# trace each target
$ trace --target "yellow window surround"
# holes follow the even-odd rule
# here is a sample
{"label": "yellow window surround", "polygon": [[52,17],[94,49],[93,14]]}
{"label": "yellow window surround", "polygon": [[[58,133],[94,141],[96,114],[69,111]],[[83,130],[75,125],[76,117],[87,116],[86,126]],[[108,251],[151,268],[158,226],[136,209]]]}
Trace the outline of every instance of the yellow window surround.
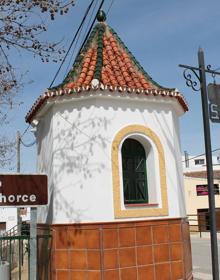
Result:
{"label": "yellow window surround", "polygon": [[[167,189],[166,182],[165,161],[163,148],[159,138],[151,129],[141,125],[130,125],[121,129],[116,135],[113,141],[112,146],[112,169],[113,189],[114,211],[115,218],[125,218],[142,217],[146,217],[150,216],[152,217],[167,216],[168,214]],[[123,200],[123,196],[122,198],[120,189],[124,187],[120,185],[122,181],[120,177],[119,165],[120,147],[122,142],[126,137],[130,135],[134,135],[135,133],[141,135],[145,136],[153,142],[158,152],[159,164],[160,187],[161,201],[161,207],[154,207],[150,204],[145,207],[139,206],[122,209],[121,207],[121,203]]]}

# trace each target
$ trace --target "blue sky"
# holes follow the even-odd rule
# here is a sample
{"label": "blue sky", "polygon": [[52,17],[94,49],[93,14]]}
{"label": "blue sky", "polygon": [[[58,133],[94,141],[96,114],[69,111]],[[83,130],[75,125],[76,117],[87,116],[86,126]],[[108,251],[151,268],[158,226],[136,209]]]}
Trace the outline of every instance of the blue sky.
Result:
{"label": "blue sky", "polygon": [[[178,64],[198,65],[197,58],[198,47],[204,48],[206,64],[211,64],[214,69],[220,68],[220,0],[187,0],[183,1],[173,0],[162,1],[156,0],[115,0],[107,16],[107,23],[114,29],[146,71],[155,81],[164,86],[178,88],[184,95],[189,105],[190,111],[180,119],[180,133],[182,151],[186,150],[191,154],[199,154],[204,152],[204,147],[200,92],[195,92],[186,86],[182,73],[183,69],[179,68]],[[9,58],[14,61],[19,71],[28,72],[24,79],[28,82],[17,97],[18,101],[23,101],[22,105],[13,109],[10,113],[10,124],[1,129],[3,133],[15,139],[17,129],[22,132],[28,127],[24,119],[26,114],[40,94],[49,86],[60,64],[42,64],[39,59],[27,55],[17,56],[13,55]],[[58,17],[53,24],[48,20],[49,31],[42,36],[47,40],[60,41],[67,49],[80,23],[84,13],[90,1],[86,0],[76,0],[76,4],[66,16]],[[22,148],[21,171],[26,173],[35,171],[36,150],[34,146],[30,148]],[[220,124],[211,124],[212,145],[213,149],[220,147]],[[72,64],[75,53],[71,52],[55,84],[62,80]],[[33,134],[29,131],[24,136],[23,141],[28,144],[34,140]],[[106,0],[104,6],[104,10],[108,11],[112,1]],[[213,78],[207,75],[207,83],[213,82]],[[216,82],[220,84],[220,77],[216,77]],[[3,168],[2,172],[11,171]],[[15,157],[13,166],[17,163]],[[82,36],[78,42],[82,42]]]}

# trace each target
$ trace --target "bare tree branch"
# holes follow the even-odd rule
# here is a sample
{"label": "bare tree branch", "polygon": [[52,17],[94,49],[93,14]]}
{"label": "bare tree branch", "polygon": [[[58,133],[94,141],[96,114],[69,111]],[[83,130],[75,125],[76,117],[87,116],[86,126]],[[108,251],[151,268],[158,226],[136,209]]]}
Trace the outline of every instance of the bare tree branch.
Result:
{"label": "bare tree branch", "polygon": [[[25,52],[31,53],[35,56],[40,58],[43,62],[47,62],[51,61],[56,62],[60,61],[64,52],[59,43],[49,42],[45,42],[41,40],[40,35],[48,30],[44,20],[49,17],[53,21],[58,14],[62,15],[66,14],[71,6],[74,5],[75,0],[1,0],[0,3],[0,123],[6,122],[7,118],[7,107],[9,108],[13,106],[13,101],[16,94],[23,86],[22,73],[18,74],[13,63],[10,59],[10,53],[16,50],[21,54]],[[0,166],[4,166],[4,164],[10,162],[11,155],[9,154],[13,153],[12,145],[8,139],[0,137]]]}

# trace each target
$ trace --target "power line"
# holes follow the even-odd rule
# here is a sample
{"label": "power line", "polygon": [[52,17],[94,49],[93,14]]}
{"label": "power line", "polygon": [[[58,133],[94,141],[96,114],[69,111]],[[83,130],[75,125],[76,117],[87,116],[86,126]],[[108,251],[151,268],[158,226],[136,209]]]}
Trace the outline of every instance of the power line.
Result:
{"label": "power line", "polygon": [[35,140],[31,143],[27,144],[23,142],[21,138],[20,137],[20,142],[21,142],[23,146],[28,147],[29,147],[33,146],[36,142],[36,140]]}
{"label": "power line", "polygon": [[82,20],[73,38],[64,58],[61,63],[51,83],[49,87],[49,88],[52,87],[52,86],[60,71],[70,51],[74,42],[76,39],[80,30],[81,30],[82,25],[83,25],[86,18],[88,14],[90,9],[92,6],[95,0],[92,0],[86,11]]}
{"label": "power line", "polygon": [[[202,154],[200,154],[191,158],[187,159],[187,160],[188,161],[192,160],[201,156],[204,156],[206,154],[204,153]],[[220,148],[217,148],[211,151],[213,153],[219,150],[220,150]],[[181,161],[184,162],[186,161],[186,160]]]}
{"label": "power line", "polygon": [[106,13],[106,17],[108,15],[113,5],[115,0],[112,0],[108,9]]}
{"label": "power line", "polygon": [[90,24],[91,24],[91,20],[92,20],[95,10],[99,0],[97,0],[92,11],[90,18],[85,31],[83,36],[83,40],[84,40],[88,32]]}
{"label": "power line", "polygon": [[71,56],[69,60],[68,66],[66,68],[65,75],[63,76],[66,76],[68,72],[68,70],[69,68],[74,54],[79,40],[82,29],[81,27],[78,37],[77,35],[77,38],[76,43],[74,48],[73,49],[72,55]]}
{"label": "power line", "polygon": [[102,7],[104,3],[104,0],[102,0],[97,11],[95,18],[94,18],[89,30],[81,46],[81,47],[78,52],[76,57],[78,56],[82,49],[84,45],[87,40],[90,33],[93,27],[97,17],[99,10],[101,10]]}
{"label": "power line", "polygon": [[31,125],[29,124],[24,131],[20,136],[21,139],[27,132]]}
{"label": "power line", "polygon": [[[78,42],[80,38],[81,33],[83,28],[83,25],[82,28],[81,28],[78,36],[77,37],[77,38],[74,49],[73,48],[72,54],[69,60],[68,66],[66,67],[66,71],[64,76],[66,76],[71,63],[73,59],[73,56],[75,52]],[[86,35],[88,31],[88,29],[90,24],[95,10],[99,0],[97,0],[93,8],[90,18],[85,31],[83,37],[84,39]]]}

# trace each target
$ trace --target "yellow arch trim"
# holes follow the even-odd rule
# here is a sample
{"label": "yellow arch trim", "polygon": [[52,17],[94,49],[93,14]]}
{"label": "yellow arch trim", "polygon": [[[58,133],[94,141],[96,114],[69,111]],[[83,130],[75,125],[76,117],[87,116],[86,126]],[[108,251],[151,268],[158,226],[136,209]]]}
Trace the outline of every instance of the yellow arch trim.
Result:
{"label": "yellow arch trim", "polygon": [[[152,217],[163,216],[167,216],[168,214],[167,189],[166,182],[165,161],[163,148],[159,138],[151,129],[141,125],[130,125],[121,129],[116,135],[113,141],[112,146],[112,168],[113,190],[114,210],[114,214],[115,218],[124,218],[143,217],[154,216]],[[144,135],[151,139],[157,148],[159,159],[160,188],[162,203],[162,208],[142,207],[140,205],[140,209],[121,209],[121,203],[122,199],[120,193],[120,186],[119,163],[119,148],[122,141],[128,135],[136,133]]]}

